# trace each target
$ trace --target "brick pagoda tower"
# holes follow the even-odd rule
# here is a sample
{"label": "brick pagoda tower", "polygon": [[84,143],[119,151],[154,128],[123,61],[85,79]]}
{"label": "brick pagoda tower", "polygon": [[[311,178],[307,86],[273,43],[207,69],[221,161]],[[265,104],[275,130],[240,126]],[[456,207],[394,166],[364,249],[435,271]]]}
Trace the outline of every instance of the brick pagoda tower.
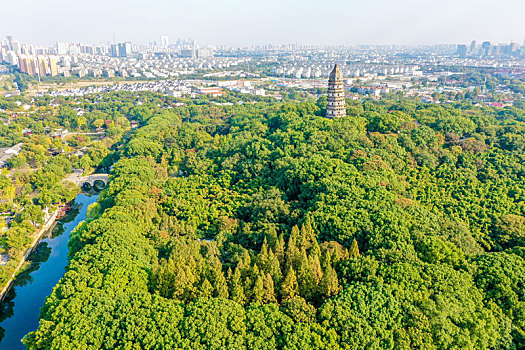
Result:
{"label": "brick pagoda tower", "polygon": [[326,115],[327,118],[335,118],[342,117],[346,116],[345,99],[344,86],[342,73],[336,63],[334,67],[330,74],[328,84],[327,110]]}

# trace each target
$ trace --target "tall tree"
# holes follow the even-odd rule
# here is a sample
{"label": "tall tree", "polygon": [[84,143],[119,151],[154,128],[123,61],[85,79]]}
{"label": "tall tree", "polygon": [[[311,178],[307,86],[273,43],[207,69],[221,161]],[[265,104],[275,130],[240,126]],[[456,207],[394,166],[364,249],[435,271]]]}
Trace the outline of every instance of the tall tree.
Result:
{"label": "tall tree", "polygon": [[284,302],[298,294],[298,285],[295,272],[292,266],[290,266],[281,285],[281,300]]}
{"label": "tall tree", "polygon": [[231,279],[230,286],[230,295],[231,299],[238,303],[242,305],[244,304],[246,300],[245,293],[241,279],[241,272],[239,267],[238,266],[235,270]]}
{"label": "tall tree", "polygon": [[350,249],[349,256],[351,259],[355,259],[359,258],[360,254],[358,244],[356,239],[354,238]]}
{"label": "tall tree", "polygon": [[275,294],[274,283],[272,277],[268,272],[264,277],[263,285],[264,289],[263,302],[266,303],[270,303],[277,302]]}

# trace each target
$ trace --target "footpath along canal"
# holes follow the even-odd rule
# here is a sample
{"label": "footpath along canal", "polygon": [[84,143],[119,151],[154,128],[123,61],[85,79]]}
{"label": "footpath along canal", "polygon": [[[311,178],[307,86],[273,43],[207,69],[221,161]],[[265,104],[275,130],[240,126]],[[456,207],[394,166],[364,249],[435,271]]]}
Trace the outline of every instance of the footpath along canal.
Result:
{"label": "footpath along canal", "polygon": [[82,193],[75,198],[71,212],[58,222],[50,237],[42,240],[28,259],[31,264],[30,268],[19,275],[8,293],[0,305],[0,349],[16,350],[25,348],[21,340],[24,336],[38,327],[40,309],[44,304],[46,297],[50,295],[53,288],[64,274],[68,262],[67,255],[69,250],[68,245],[71,233],[78,224],[86,218],[88,206],[97,200],[98,195],[93,195]]}

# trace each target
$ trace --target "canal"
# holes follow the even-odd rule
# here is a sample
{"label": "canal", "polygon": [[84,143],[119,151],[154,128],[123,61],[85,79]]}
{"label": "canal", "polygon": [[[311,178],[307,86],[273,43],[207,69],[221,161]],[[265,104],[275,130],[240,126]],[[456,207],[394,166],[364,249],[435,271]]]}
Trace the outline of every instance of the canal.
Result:
{"label": "canal", "polygon": [[63,219],[59,220],[52,232],[51,236],[42,240],[33,253],[29,256],[30,268],[18,275],[16,281],[0,306],[0,349],[18,350],[26,347],[20,342],[24,336],[38,327],[40,309],[44,304],[46,297],[51,294],[53,288],[64,274],[68,261],[67,257],[70,234],[78,224],[86,218],[88,206],[96,201],[98,196],[82,193],[75,198],[73,208]]}

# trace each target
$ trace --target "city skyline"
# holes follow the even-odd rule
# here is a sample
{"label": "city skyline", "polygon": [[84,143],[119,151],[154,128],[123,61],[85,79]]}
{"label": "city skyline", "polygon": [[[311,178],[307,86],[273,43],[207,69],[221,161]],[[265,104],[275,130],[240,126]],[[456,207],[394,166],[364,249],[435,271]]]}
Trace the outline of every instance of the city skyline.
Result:
{"label": "city skyline", "polygon": [[467,43],[471,40],[522,43],[525,36],[520,14],[525,12],[525,3],[514,0],[501,0],[496,7],[488,0],[475,1],[471,0],[454,1],[448,0],[431,4],[427,1],[405,0],[394,2],[387,0],[377,0],[365,3],[336,0],[321,2],[289,0],[285,2],[271,0],[263,2],[231,0],[216,2],[210,0],[186,1],[155,0],[144,7],[141,1],[114,1],[104,2],[97,0],[87,3],[52,0],[44,3],[31,0],[16,5],[17,9],[0,20],[0,36],[11,35],[22,41],[38,45],[53,45],[58,41],[71,42],[100,43],[130,41],[141,44],[160,40],[161,34],[170,38],[192,37],[204,45],[230,45],[243,46],[267,44],[342,45],[370,44],[422,45]]}

